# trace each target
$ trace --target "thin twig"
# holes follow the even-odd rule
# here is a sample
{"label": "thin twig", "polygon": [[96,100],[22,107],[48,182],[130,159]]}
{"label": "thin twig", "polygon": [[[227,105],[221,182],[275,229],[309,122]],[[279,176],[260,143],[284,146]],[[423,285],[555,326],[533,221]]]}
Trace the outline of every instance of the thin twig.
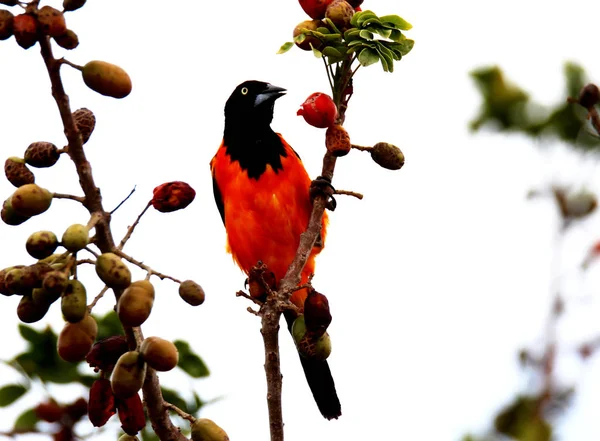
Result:
{"label": "thin twig", "polygon": [[195,417],[185,412],[176,406],[172,404],[165,401],[162,405],[169,410],[174,412],[184,419],[188,421],[192,424],[196,421]]}
{"label": "thin twig", "polygon": [[58,199],[68,199],[76,201],[82,204],[84,204],[85,200],[85,197],[77,196],[68,194],[58,193],[53,193],[53,198]]}
{"label": "thin twig", "polygon": [[71,62],[64,58],[62,58],[57,60],[57,62],[61,64],[65,64],[70,66],[77,70],[82,71],[83,71],[83,67],[74,63]]}
{"label": "thin twig", "polygon": [[242,292],[241,290],[236,292],[236,296],[245,298],[251,301],[257,305],[260,306],[264,305],[263,304],[263,302],[247,294],[243,291]]}
{"label": "thin twig", "polygon": [[90,305],[88,305],[88,311],[91,312],[92,310],[100,299],[101,299],[108,290],[109,289],[106,285],[94,299]]}
{"label": "thin twig", "polygon": [[156,276],[160,278],[161,280],[168,279],[180,284],[181,282],[180,280],[166,274],[161,273],[153,269],[147,265],[140,261],[139,261],[116,248],[112,251],[122,258],[137,266],[151,274]]}
{"label": "thin twig", "polygon": [[368,147],[360,146],[352,143],[351,148],[356,149],[362,151],[370,151],[374,148],[370,147]]}
{"label": "thin twig", "polygon": [[117,246],[118,250],[122,250],[126,243],[131,237],[135,229],[139,223],[142,217],[146,212],[152,204],[151,201],[150,201],[138,216],[132,225],[129,227],[127,232],[121,241],[118,247]]}
{"label": "thin twig", "polygon": [[133,195],[136,190],[136,186],[133,187],[133,188],[127,196],[112,210],[110,212],[111,215],[115,213],[129,198]]}
{"label": "thin twig", "polygon": [[76,263],[77,265],[82,264],[90,264],[95,265],[96,263],[96,261],[91,259],[78,259]]}
{"label": "thin twig", "polygon": [[341,195],[346,195],[354,197],[360,200],[361,200],[365,197],[360,193],[346,190],[335,189],[334,194]]}

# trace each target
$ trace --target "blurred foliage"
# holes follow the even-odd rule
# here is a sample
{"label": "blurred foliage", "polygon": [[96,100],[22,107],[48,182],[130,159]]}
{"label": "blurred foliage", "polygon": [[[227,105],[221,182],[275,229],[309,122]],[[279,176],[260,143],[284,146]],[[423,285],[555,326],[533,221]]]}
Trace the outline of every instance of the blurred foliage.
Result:
{"label": "blurred foliage", "polygon": [[[58,336],[49,326],[40,330],[20,323],[19,332],[27,344],[24,351],[5,363],[13,368],[22,375],[22,380],[17,383],[0,386],[0,407],[10,406],[34,389],[34,384],[39,381],[43,384],[51,383],[63,385],[78,383],[88,389],[99,376],[90,370],[85,362],[75,363],[67,363],[59,357],[56,351]],[[200,356],[193,351],[187,342],[179,340],[174,342],[180,353],[179,368],[193,379],[209,376],[209,370]],[[190,400],[183,398],[178,391],[162,387],[164,399],[190,414],[197,415],[205,403],[195,391]],[[123,330],[116,313],[112,311],[103,316],[94,316],[98,325],[98,340],[117,335],[123,335]],[[16,434],[40,431],[38,424],[43,419],[38,415],[39,411],[35,407],[21,413],[14,423],[12,433]],[[149,427],[140,434],[145,441],[152,441],[158,438]],[[60,404],[58,400],[47,396],[40,399],[43,403],[54,402],[68,410],[70,405]]]}
{"label": "blurred foliage", "polygon": [[568,97],[577,97],[586,82],[586,73],[582,67],[573,63],[566,63],[564,67],[564,75],[565,79],[564,96],[559,102],[551,106],[546,106],[532,100],[529,93],[516,84],[507,79],[503,71],[497,66],[480,68],[471,72],[471,76],[474,80],[481,94],[483,101],[478,115],[470,124],[471,130],[478,131],[484,127],[488,127],[501,132],[516,132],[525,134],[532,137],[541,137],[559,139],[583,150],[596,150],[600,148],[600,138],[591,131],[586,129],[589,125],[587,121],[587,111],[581,106],[567,102]]}

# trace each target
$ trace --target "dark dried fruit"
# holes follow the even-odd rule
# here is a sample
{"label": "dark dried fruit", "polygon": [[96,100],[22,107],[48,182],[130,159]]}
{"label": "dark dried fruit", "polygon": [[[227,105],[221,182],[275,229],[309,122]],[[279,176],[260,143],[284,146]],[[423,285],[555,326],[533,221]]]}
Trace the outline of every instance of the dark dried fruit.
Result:
{"label": "dark dried fruit", "polygon": [[55,42],[61,47],[65,49],[70,50],[75,49],[79,44],[79,40],[77,35],[73,30],[67,29],[64,34],[54,37]]}
{"label": "dark dried fruit", "polygon": [[381,142],[374,145],[370,151],[372,159],[379,165],[384,168],[392,170],[399,170],[404,164],[404,156],[399,148],[391,144],[383,142]]}
{"label": "dark dried fruit", "polygon": [[307,296],[304,303],[304,316],[306,328],[308,332],[311,332],[317,336],[321,336],[325,332],[332,320],[328,300],[326,296],[318,292],[313,289],[309,289]]}
{"label": "dark dried fruit", "polygon": [[34,167],[41,168],[51,167],[58,161],[60,154],[57,147],[53,144],[49,142],[39,141],[40,142],[35,142],[29,145],[25,152],[24,157],[26,163]]}
{"label": "dark dried fruit", "polygon": [[205,293],[203,289],[200,285],[195,282],[191,280],[185,280],[180,284],[179,289],[179,294],[182,299],[189,304],[193,306],[199,306],[204,302],[205,298]]}
{"label": "dark dried fruit", "polygon": [[63,9],[66,11],[73,11],[78,9],[82,7],[86,2],[86,0],[63,0]]}
{"label": "dark dried fruit", "polygon": [[169,371],[177,366],[179,354],[177,348],[172,342],[158,337],[146,337],[140,347],[140,352],[144,360],[149,366],[158,371]]}
{"label": "dark dried fruit", "polygon": [[99,379],[95,380],[90,389],[88,412],[89,418],[94,427],[103,427],[109,419],[116,413],[115,397],[112,391],[110,380],[103,378]]}
{"label": "dark dried fruit", "polygon": [[578,102],[582,106],[589,109],[596,105],[600,100],[600,91],[598,87],[593,83],[588,84],[581,90]]}
{"label": "dark dried fruit", "polygon": [[27,184],[31,184],[35,182],[35,177],[34,175],[25,164],[25,162],[23,159],[16,157],[10,157],[5,161],[4,172],[5,170],[5,175],[9,182],[16,187],[19,187]]}
{"label": "dark dried fruit", "polygon": [[116,309],[117,313],[122,324],[126,326],[135,327],[139,326],[145,322],[149,316],[153,306],[155,295],[153,286],[146,280],[132,282],[124,291],[119,298]]}
{"label": "dark dried fruit", "polygon": [[10,199],[10,202],[14,211],[22,216],[34,216],[45,212],[51,205],[53,196],[49,191],[35,184],[27,184],[18,188],[13,194]]}
{"label": "dark dried fruit", "polygon": [[0,0],[0,4],[3,4],[9,6],[14,6],[18,4],[18,0]]}
{"label": "dark dried fruit", "polygon": [[277,282],[274,273],[271,271],[257,271],[253,269],[248,276],[248,286],[250,295],[254,298],[263,301],[266,299],[267,291],[265,284],[273,291],[277,289]]}
{"label": "dark dried fruit", "polygon": [[68,282],[68,278],[66,274],[60,271],[55,270],[47,273],[44,277],[42,283],[42,288],[50,294],[60,296],[67,286]]}
{"label": "dark dried fruit", "polygon": [[37,41],[37,21],[32,15],[26,14],[21,14],[14,17],[13,24],[13,30],[16,41],[22,48],[27,49],[33,46]]}
{"label": "dark dried fruit", "polygon": [[361,7],[360,6],[363,2],[363,0],[347,0],[348,3],[356,10],[357,7]]}
{"label": "dark dried fruit", "polygon": [[86,108],[82,108],[75,111],[72,115],[74,122],[82,137],[83,144],[87,143],[95,127],[96,119],[92,111]]}
{"label": "dark dried fruit", "polygon": [[5,40],[14,34],[13,33],[14,19],[14,15],[9,11],[2,9],[0,11],[0,40]]}
{"label": "dark dried fruit", "polygon": [[212,420],[205,418],[199,418],[192,424],[191,429],[191,437],[192,441],[229,441],[229,438],[226,432]]}
{"label": "dark dried fruit", "polygon": [[339,125],[333,125],[327,129],[326,134],[326,147],[329,152],[333,155],[337,157],[345,156],[350,152],[351,148],[351,143],[350,138],[348,133],[343,126]]}
{"label": "dark dried fruit", "polygon": [[38,321],[42,319],[48,311],[50,305],[47,303],[38,303],[34,301],[31,295],[23,295],[18,305],[17,309],[17,313],[18,317],[22,322],[27,323],[33,323]]}
{"label": "dark dried fruit", "polygon": [[26,242],[26,250],[31,256],[37,259],[43,259],[53,254],[58,246],[58,240],[55,234],[50,231],[38,231],[29,236]]}
{"label": "dark dried fruit", "polygon": [[102,61],[89,61],[83,68],[82,73],[84,82],[89,88],[103,95],[118,98],[124,98],[132,91],[132,83],[128,74],[119,66]]}
{"label": "dark dried fruit", "polygon": [[37,13],[37,18],[40,31],[44,34],[53,37],[63,35],[67,30],[65,18],[62,12],[50,6],[42,6]]}
{"label": "dark dried fruit", "polygon": [[146,371],[146,364],[143,359],[137,351],[128,351],[119,358],[112,373],[111,380],[111,384],[114,395],[120,399],[125,399],[137,394],[144,382]]}
{"label": "dark dried fruit", "polygon": [[181,181],[175,181],[158,185],[153,191],[152,205],[157,210],[161,212],[171,212],[186,208],[194,199],[196,194],[194,189],[186,183]]}
{"label": "dark dried fruit", "polygon": [[131,272],[119,256],[113,253],[104,253],[97,258],[95,267],[97,275],[105,284],[111,288],[120,289],[124,289],[131,284]]}
{"label": "dark dried fruit", "polygon": [[127,434],[131,436],[135,435],[145,427],[146,423],[142,401],[137,393],[128,398],[117,400],[117,406],[119,419],[122,424],[121,429]]}
{"label": "dark dried fruit", "polygon": [[126,352],[129,350],[127,340],[125,336],[120,335],[118,336],[112,336],[101,340],[94,344],[91,350],[86,357],[87,362],[95,371],[102,370],[106,372],[111,372],[119,358]]}
{"label": "dark dried fruit", "polygon": [[88,403],[85,399],[81,397],[76,400],[72,403],[66,406],[65,409],[66,412],[73,421],[77,421],[87,414]]}
{"label": "dark dried fruit", "polygon": [[306,31],[316,31],[318,27],[323,27],[326,25],[320,20],[307,20],[298,24],[294,29],[293,33],[294,43],[301,49],[306,51],[310,51],[314,48],[318,50],[323,47],[323,43],[320,39],[315,36],[306,34],[304,38],[301,42],[296,41],[297,37],[301,35],[306,33]]}
{"label": "dark dried fruit", "polygon": [[86,290],[83,284],[78,280],[70,280],[67,285],[65,290],[61,297],[61,310],[65,320],[71,323],[77,323],[83,319],[87,312],[87,303]]}
{"label": "dark dried fruit", "polygon": [[12,207],[11,198],[5,200],[0,214],[2,221],[8,225],[14,226],[19,225],[30,219],[30,216],[24,216],[17,213]]}
{"label": "dark dried fruit", "polygon": [[56,401],[50,399],[50,401],[39,403],[34,409],[35,415],[41,420],[52,423],[59,421],[64,413],[63,407],[59,405]]}

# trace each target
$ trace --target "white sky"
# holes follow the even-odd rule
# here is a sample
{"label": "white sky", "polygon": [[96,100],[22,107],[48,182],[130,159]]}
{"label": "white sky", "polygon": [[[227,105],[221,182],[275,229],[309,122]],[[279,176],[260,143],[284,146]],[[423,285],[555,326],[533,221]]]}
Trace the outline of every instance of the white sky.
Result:
{"label": "white sky", "polygon": [[[281,334],[286,440],[388,439],[457,440],[466,432],[486,429],[496,411],[529,383],[515,361],[518,348],[541,342],[549,305],[552,241],[557,223],[555,210],[549,201],[527,202],[526,191],[555,182],[598,188],[597,167],[554,145],[552,150],[520,137],[468,133],[467,123],[476,113],[480,102],[467,72],[478,66],[496,63],[540,100],[550,103],[562,96],[562,63],[568,59],[582,63],[594,79],[600,76],[596,47],[598,7],[589,1],[418,1],[367,0],[363,6],[381,15],[395,13],[414,24],[408,36],[416,40],[415,49],[387,75],[377,65],[358,72],[346,126],[355,144],[389,141],[403,148],[407,165],[398,173],[379,169],[364,153],[355,152],[339,161],[334,185],[366,194],[363,201],[339,197],[337,211],[332,214],[327,247],[318,260],[315,286],[329,297],[333,316],[331,365],[342,404],[343,416],[333,423],[322,419],[306,386],[291,338]],[[63,77],[74,109],[85,106],[96,112],[97,127],[86,149],[107,208],[114,207],[137,185],[136,194],[116,213],[112,224],[119,239],[160,182],[186,180],[197,190],[197,199],[188,209],[168,215],[150,211],[125,250],[160,271],[201,282],[207,293],[207,303],[195,309],[179,300],[176,284],[159,282],[153,315],[143,327],[146,335],[188,339],[213,371],[211,377],[189,384],[175,372],[160,375],[166,386],[197,390],[203,399],[224,398],[201,413],[222,425],[233,440],[265,440],[268,436],[262,346],[258,320],[245,311],[248,304],[234,295],[245,279],[224,251],[225,234],[213,200],[208,163],[221,141],[224,103],[234,87],[245,79],[260,79],[288,89],[288,94],[277,102],[273,128],[284,133],[313,176],[319,172],[325,132],[306,125],[295,113],[302,100],[314,91],[328,91],[322,64],[298,49],[284,55],[274,54],[305,15],[295,1],[227,2],[177,2],[177,9],[156,1],[89,1],[86,7],[67,16],[68,25],[80,36],[80,47],[66,56],[79,65],[96,58],[121,65],[133,77],[134,91],[124,101],[102,97],[85,88],[77,72],[65,66]],[[565,349],[559,366],[565,383],[578,380],[579,392],[575,407],[560,429],[562,439],[593,440],[600,436],[597,413],[600,377],[597,357],[583,367],[569,350],[575,343],[598,334],[598,266],[584,277],[575,270],[589,243],[597,237],[598,219],[595,215],[568,235],[559,286],[571,301],[559,330]],[[37,46],[25,52],[12,41],[0,42],[0,147],[4,156],[20,155],[32,141],[65,142]],[[27,236],[38,229],[53,229],[59,236],[70,223],[86,223],[87,213],[71,201],[58,200],[49,212],[18,227],[0,226],[0,267],[29,262],[24,245]],[[53,191],[79,194],[73,166],[65,157],[53,169],[36,171],[37,182]],[[2,358],[9,358],[24,348],[16,329],[16,298],[2,298]],[[61,314],[55,306],[40,326],[50,323],[60,330]],[[12,408],[0,417],[0,430],[10,429]],[[101,288],[90,272],[88,291],[91,297]],[[6,197],[13,191],[9,183],[0,179],[0,193]],[[100,312],[111,309],[110,297],[99,303]],[[106,432],[97,439],[114,439]]]}

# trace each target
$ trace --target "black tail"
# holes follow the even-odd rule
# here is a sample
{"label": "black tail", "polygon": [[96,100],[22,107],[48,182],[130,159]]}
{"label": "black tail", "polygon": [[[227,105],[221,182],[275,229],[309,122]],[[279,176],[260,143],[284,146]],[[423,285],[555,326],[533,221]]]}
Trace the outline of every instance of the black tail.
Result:
{"label": "black tail", "polygon": [[[338,418],[341,414],[341,406],[336,391],[334,381],[329,368],[327,361],[311,360],[299,355],[300,359],[307,381],[317,405],[322,415],[329,420]],[[289,313],[284,315],[290,332],[295,317]]]}

